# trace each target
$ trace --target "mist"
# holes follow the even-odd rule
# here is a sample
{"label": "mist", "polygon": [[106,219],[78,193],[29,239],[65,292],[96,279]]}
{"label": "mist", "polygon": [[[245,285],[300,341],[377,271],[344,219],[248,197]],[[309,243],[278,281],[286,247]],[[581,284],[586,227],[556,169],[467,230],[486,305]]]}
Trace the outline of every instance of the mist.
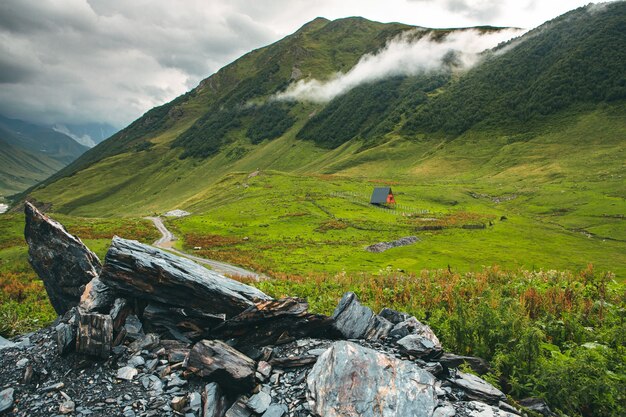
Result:
{"label": "mist", "polygon": [[418,29],[406,32],[388,42],[384,48],[373,54],[364,55],[354,67],[345,73],[338,73],[325,81],[313,79],[301,80],[290,85],[286,90],[275,95],[273,99],[289,101],[304,101],[325,103],[359,85],[397,76],[410,76],[441,70],[453,60],[455,68],[466,70],[479,63],[483,52],[524,33],[522,29],[508,29],[481,34],[479,30],[471,29],[452,32],[443,39],[435,40],[426,31]]}

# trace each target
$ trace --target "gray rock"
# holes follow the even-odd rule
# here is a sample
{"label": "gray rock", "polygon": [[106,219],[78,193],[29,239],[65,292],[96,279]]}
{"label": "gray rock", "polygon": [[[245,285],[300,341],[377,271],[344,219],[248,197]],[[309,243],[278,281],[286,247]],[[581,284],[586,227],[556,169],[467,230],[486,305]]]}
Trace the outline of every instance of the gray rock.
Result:
{"label": "gray rock", "polygon": [[201,377],[206,377],[215,379],[219,384],[235,392],[249,392],[254,386],[256,366],[255,362],[240,352],[223,342],[218,340],[202,340],[194,345],[190,353],[186,363],[187,368],[196,374]]}
{"label": "gray rock", "polygon": [[441,345],[437,345],[430,339],[419,335],[413,334],[404,337],[396,342],[402,349],[402,350],[411,355],[421,358],[431,358],[440,355],[442,351]]}
{"label": "gray rock", "polygon": [[398,338],[402,338],[408,335],[418,335],[428,339],[439,349],[441,349],[441,344],[437,337],[430,327],[420,322],[415,317],[411,317],[395,325],[389,333],[389,336]]}
{"label": "gray rock", "polygon": [[223,394],[218,384],[213,382],[206,385],[202,393],[202,417],[223,417],[227,410],[228,406],[226,398]]}
{"label": "gray rock", "polygon": [[250,286],[242,284],[201,266],[192,261],[135,241],[114,237],[105,259],[105,265],[99,277],[102,281],[119,292],[145,300],[150,300],[181,307],[188,307],[211,314],[223,313],[230,317],[238,314],[250,307],[256,302],[272,299],[264,293]]}
{"label": "gray rock", "polygon": [[28,364],[29,360],[27,358],[23,358],[19,360],[18,360],[16,364],[16,368],[18,369],[22,369],[23,368]]}
{"label": "gray rock", "polygon": [[115,291],[105,284],[97,277],[96,277],[86,284],[85,288],[80,298],[79,308],[86,312],[108,313],[113,305],[115,300]]}
{"label": "gray rock", "polygon": [[270,395],[263,391],[259,391],[258,393],[253,395],[249,399],[246,403],[247,407],[256,413],[261,414],[265,412],[268,408],[271,403],[272,399]]}
{"label": "gray rock", "polygon": [[487,402],[489,404],[497,404],[501,401],[506,401],[506,396],[499,390],[492,385],[480,378],[474,375],[457,371],[453,377],[449,379],[450,382],[463,389],[469,398],[475,400]]}
{"label": "gray rock", "polygon": [[101,264],[97,256],[86,247],[80,239],[68,233],[62,225],[42,213],[27,201],[25,207],[26,224],[25,229],[25,238],[29,247],[29,262],[42,281],[47,292],[51,303],[57,313],[62,315],[70,309],[78,304],[86,284],[99,275],[101,268]]}
{"label": "gray rock", "polygon": [[136,315],[131,314],[126,317],[124,328],[128,336],[133,340],[142,337],[144,334],[142,330],[143,326],[141,322]]}
{"label": "gray rock", "polygon": [[265,361],[259,361],[257,365],[257,372],[259,372],[264,378],[268,378],[271,375],[272,367],[270,364]]}
{"label": "gray rock", "polygon": [[13,348],[17,346],[16,344],[0,336],[0,350],[8,348]]}
{"label": "gray rock", "polygon": [[519,401],[518,402],[521,406],[535,412],[540,414],[546,417],[554,417],[557,415],[552,412],[545,400],[538,398],[526,398]]}
{"label": "gray rock", "polygon": [[145,365],[145,359],[141,356],[134,356],[130,358],[128,362],[128,366],[130,366],[134,368],[137,368]]}
{"label": "gray rock", "polygon": [[500,409],[478,401],[472,401],[464,403],[457,403],[457,414],[461,414],[468,417],[520,417],[516,414],[513,414]]}
{"label": "gray rock", "polygon": [[235,402],[225,413],[225,417],[249,417],[252,415],[252,411],[245,405],[248,399],[247,397],[241,395]]}
{"label": "gray rock", "polygon": [[69,414],[74,413],[75,409],[75,404],[72,400],[67,400],[61,404],[59,408],[59,412],[62,414]]}
{"label": "gray rock", "polygon": [[65,323],[61,323],[55,327],[56,332],[57,348],[59,355],[63,355],[69,352],[75,348],[76,343],[76,328],[69,324]]}
{"label": "gray rock", "polygon": [[288,408],[286,405],[282,404],[278,405],[279,404],[274,404],[269,406],[269,407],[262,416],[263,417],[282,417],[288,413]]}
{"label": "gray rock", "polygon": [[380,242],[366,247],[365,250],[369,252],[376,253],[380,253],[393,248],[402,246],[406,246],[417,242],[420,240],[415,236],[409,236],[398,239],[394,241],[384,242]]}
{"label": "gray rock", "polygon": [[490,368],[488,362],[481,358],[475,357],[457,355],[450,353],[444,353],[436,359],[439,362],[444,366],[448,368],[458,368],[462,364],[468,364],[472,369],[474,371],[482,375],[488,372]]}
{"label": "gray rock", "polygon": [[159,336],[153,333],[149,333],[144,336],[136,340],[129,345],[130,351],[136,352],[144,350],[150,350],[154,348],[159,344],[160,340]]}
{"label": "gray rock", "polygon": [[392,324],[382,317],[375,315],[371,309],[360,304],[356,295],[351,292],[347,292],[343,296],[335,310],[332,317],[334,321],[333,327],[346,339],[361,339],[365,338],[375,340],[386,337],[393,326]]}
{"label": "gray rock", "polygon": [[392,309],[387,308],[383,308],[378,315],[386,319],[394,325],[406,320],[411,316],[406,313],[402,313]]}
{"label": "gray rock", "polygon": [[365,417],[420,416],[431,416],[437,404],[437,399],[434,385],[436,380],[431,374],[421,369],[413,363],[400,360],[350,342],[340,341],[335,343],[321,356],[310,372],[307,379],[307,396],[312,413],[326,417],[336,417],[361,416]]}
{"label": "gray rock", "polygon": [[434,412],[432,417],[453,417],[456,415],[456,411],[452,405],[448,403],[443,403],[445,404],[440,404],[440,406],[436,408]]}
{"label": "gray rock", "polygon": [[130,381],[132,381],[135,376],[136,376],[138,372],[135,368],[128,366],[124,366],[126,367],[119,368],[117,372],[116,378],[125,380]]}
{"label": "gray rock", "polygon": [[192,392],[194,393],[190,393],[188,397],[189,401],[189,406],[192,411],[197,414],[201,411],[202,403],[201,395],[196,392]]}
{"label": "gray rock", "polygon": [[14,389],[12,388],[8,388],[0,392],[0,413],[11,408],[13,404],[14,400]]}

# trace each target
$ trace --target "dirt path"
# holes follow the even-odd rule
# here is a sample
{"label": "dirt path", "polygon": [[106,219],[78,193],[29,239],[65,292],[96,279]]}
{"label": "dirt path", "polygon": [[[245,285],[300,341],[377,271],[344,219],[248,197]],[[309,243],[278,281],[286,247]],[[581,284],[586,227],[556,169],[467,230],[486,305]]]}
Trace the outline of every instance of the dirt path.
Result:
{"label": "dirt path", "polygon": [[209,266],[213,270],[222,274],[252,277],[257,280],[265,278],[265,276],[256,273],[227,263],[217,261],[194,256],[178,250],[173,247],[174,242],[176,239],[172,232],[167,229],[160,217],[146,217],[146,219],[151,220],[162,235],[153,245],[160,248],[170,251],[178,255],[189,259],[201,264]]}

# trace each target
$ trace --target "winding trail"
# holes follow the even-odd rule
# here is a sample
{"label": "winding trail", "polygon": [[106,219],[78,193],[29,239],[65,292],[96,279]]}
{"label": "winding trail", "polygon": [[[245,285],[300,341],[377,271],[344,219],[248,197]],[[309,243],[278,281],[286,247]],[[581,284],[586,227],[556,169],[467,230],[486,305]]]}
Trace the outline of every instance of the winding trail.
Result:
{"label": "winding trail", "polygon": [[151,220],[162,236],[152,244],[156,247],[170,251],[178,255],[194,261],[201,264],[209,266],[212,270],[225,275],[251,277],[258,281],[258,280],[266,278],[265,276],[246,269],[222,262],[203,258],[188,254],[174,248],[173,245],[174,241],[177,240],[173,233],[167,229],[160,217],[146,217],[146,219]]}

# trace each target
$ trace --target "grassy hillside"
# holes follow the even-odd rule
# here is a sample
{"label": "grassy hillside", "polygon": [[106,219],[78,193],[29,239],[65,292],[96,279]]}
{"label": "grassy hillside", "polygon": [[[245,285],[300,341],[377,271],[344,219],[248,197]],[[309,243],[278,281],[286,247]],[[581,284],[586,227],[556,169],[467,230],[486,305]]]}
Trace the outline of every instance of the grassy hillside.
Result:
{"label": "grassy hillside", "polygon": [[48,128],[21,121],[0,116],[0,197],[20,192],[47,178],[80,156],[87,148],[79,144],[71,138]]}

